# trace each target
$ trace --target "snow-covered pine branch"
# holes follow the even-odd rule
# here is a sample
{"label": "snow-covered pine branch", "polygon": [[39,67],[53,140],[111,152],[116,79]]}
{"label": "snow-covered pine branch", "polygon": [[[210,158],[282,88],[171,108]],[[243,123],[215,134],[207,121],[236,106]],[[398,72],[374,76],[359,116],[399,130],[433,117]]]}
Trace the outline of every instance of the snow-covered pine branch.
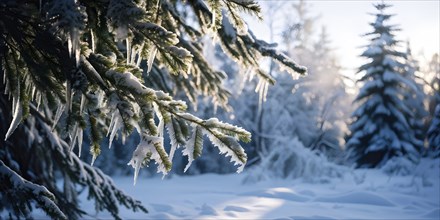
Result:
{"label": "snow-covered pine branch", "polygon": [[[43,130],[51,145],[44,155],[53,157],[31,165],[49,167],[56,163],[55,169],[70,177],[64,180],[90,187],[90,196],[98,203],[97,210],[108,209],[116,219],[118,210],[115,204],[115,199],[127,204],[134,210],[141,206],[127,198],[111,184],[111,180],[92,167],[83,163],[71,152],[78,144],[81,150],[83,136],[90,137],[90,151],[94,160],[99,155],[102,139],[108,134],[111,143],[120,135],[123,139],[135,131],[152,138],[163,138],[163,126],[155,120],[158,115],[163,115],[163,124],[172,129],[171,135],[179,145],[186,146],[186,141],[192,138],[188,126],[197,126],[194,143],[193,158],[197,157],[201,145],[200,129],[229,157],[243,168],[247,157],[238,141],[250,141],[250,134],[242,129],[216,120],[203,120],[187,113],[186,103],[174,99],[184,93],[194,104],[200,95],[211,97],[215,106],[220,105],[226,109],[230,91],[224,88],[225,73],[212,67],[203,55],[200,37],[208,31],[213,31],[223,45],[229,47],[225,49],[244,69],[253,69],[268,82],[272,81],[271,76],[258,69],[260,57],[267,56],[277,59],[295,71],[302,73],[306,69],[295,65],[272,50],[265,47],[251,35],[239,13],[241,10],[258,16],[260,8],[254,1],[210,1],[217,6],[211,8],[203,1],[159,1],[107,0],[94,2],[71,0],[49,1],[25,1],[20,2],[8,1],[0,3],[0,35],[1,79],[0,87],[15,101],[6,100],[5,114],[13,113],[7,137],[9,141],[18,141],[13,134],[20,130],[21,123],[43,118],[46,123],[55,118],[55,123],[41,125],[42,122],[27,124],[29,132]],[[133,163],[138,170],[140,161],[156,160],[162,171],[167,172],[172,166],[161,142],[149,145],[146,139],[138,145],[140,154]],[[77,200],[63,198],[64,193],[51,188],[58,200],[70,205],[61,208],[69,218],[79,218],[84,214],[79,208]],[[54,175],[38,177],[55,186]],[[25,149],[34,143],[42,143],[33,139],[19,149]],[[164,87],[168,88],[169,95],[161,91]],[[267,91],[267,86],[262,86],[262,95]],[[31,113],[29,106],[36,106]],[[230,27],[226,31],[227,21]],[[144,154],[146,148],[150,153]]]}
{"label": "snow-covered pine branch", "polygon": [[48,139],[49,146],[46,145],[51,151],[50,157],[55,160],[57,166],[69,176],[70,181],[64,184],[71,184],[74,189],[75,184],[85,186],[89,189],[88,198],[92,198],[95,200],[97,211],[107,210],[116,219],[120,219],[117,203],[135,211],[140,211],[147,212],[146,208],[138,201],[127,195],[116,187],[110,177],[104,174],[101,170],[86,163],[79,159],[79,157],[69,150],[69,146],[55,134],[51,132],[50,126],[42,122],[39,117],[34,123],[38,123],[41,128],[40,135]]}
{"label": "snow-covered pine branch", "polygon": [[262,19],[261,10],[261,9],[260,5],[256,2],[252,0],[229,0],[226,2],[231,2],[241,7],[238,8],[238,9],[246,12],[255,16],[260,19]]}
{"label": "snow-covered pine branch", "polygon": [[[59,209],[55,202],[55,196],[42,185],[38,185],[26,180],[7,166],[6,166],[2,160],[0,160],[0,179],[2,183],[0,186],[0,190],[5,198],[11,201],[22,200],[32,200],[36,202],[51,218],[56,219],[68,219],[64,213]],[[21,211],[26,217],[30,217],[30,210],[24,206],[19,205],[22,203],[12,202],[8,206]]]}
{"label": "snow-covered pine branch", "polygon": [[144,133],[141,136],[141,140],[139,144],[133,153],[132,158],[127,165],[131,165],[135,169],[134,178],[134,185],[136,182],[140,168],[143,166],[148,165],[148,163],[151,159],[155,161],[158,166],[158,171],[166,175],[170,171],[171,167],[171,162],[168,158],[168,156],[163,147],[163,137],[150,136]]}
{"label": "snow-covered pine branch", "polygon": [[247,161],[247,156],[243,149],[239,144],[236,139],[230,136],[225,135],[216,131],[210,130],[208,130],[204,132],[204,133],[215,146],[219,148],[220,154],[224,154],[227,157],[231,157],[230,161],[235,163],[234,164],[234,165],[238,165],[237,172],[238,173],[242,172]]}

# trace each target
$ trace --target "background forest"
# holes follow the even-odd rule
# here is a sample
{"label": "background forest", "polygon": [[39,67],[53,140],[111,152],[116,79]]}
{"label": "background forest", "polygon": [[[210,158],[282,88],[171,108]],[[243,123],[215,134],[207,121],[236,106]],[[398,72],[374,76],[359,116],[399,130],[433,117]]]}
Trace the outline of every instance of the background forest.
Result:
{"label": "background forest", "polygon": [[[248,166],[262,163],[262,160],[278,161],[280,166],[290,162],[272,159],[278,154],[293,153],[297,145],[307,148],[337,164],[353,165],[356,160],[350,158],[346,148],[360,149],[358,153],[352,153],[351,156],[363,154],[366,150],[359,146],[350,147],[345,144],[351,133],[356,132],[351,123],[360,120],[358,115],[366,115],[371,111],[355,113],[360,104],[369,104],[355,101],[369,95],[359,94],[358,90],[363,91],[371,89],[368,84],[377,84],[377,82],[368,82],[363,74],[370,66],[359,67],[357,77],[354,72],[348,75],[344,65],[339,62],[325,27],[316,26],[319,16],[311,14],[312,5],[305,0],[294,3],[263,3],[266,8],[266,23],[270,31],[269,38],[282,38],[276,46],[298,63],[307,67],[307,77],[302,77],[289,75],[275,62],[264,59],[260,66],[277,80],[276,86],[270,86],[264,97],[255,89],[259,82],[253,79],[252,73],[243,76],[234,74],[241,71],[239,65],[223,53],[220,45],[210,43],[207,38],[203,53],[212,66],[225,72],[228,77],[224,85],[233,92],[226,109],[211,105],[210,99],[202,98],[192,111],[205,118],[215,115],[222,121],[226,121],[241,126],[253,134],[252,141],[243,145],[248,156]],[[410,41],[399,41],[398,24],[394,33],[394,23],[384,21],[390,24],[390,35],[394,38],[391,46],[396,49],[400,57],[396,58],[396,68],[406,78],[404,83],[411,83],[415,91],[394,91],[393,96],[403,96],[402,101],[407,103],[412,112],[410,118],[404,119],[414,124],[409,130],[418,142],[415,147],[418,152],[414,162],[425,156],[438,154],[438,147],[429,140],[428,130],[434,131],[435,106],[439,103],[438,84],[439,59],[437,54],[418,56],[423,60],[418,60],[412,51]],[[222,173],[231,173],[237,171],[228,159],[218,156],[219,151],[211,147],[204,147],[204,156],[195,161],[185,174],[196,174],[209,172]],[[123,166],[132,155],[124,150],[127,145],[117,141],[109,152],[102,156],[112,161],[119,161],[114,168],[105,160],[97,163],[100,168],[110,172],[132,173],[130,167]],[[290,9],[283,9],[293,14],[293,19],[287,20],[275,30],[276,15],[283,6]],[[185,159],[180,157],[174,163],[177,168],[172,171],[184,175]],[[374,50],[375,38],[361,56],[372,58],[368,51]],[[273,163],[264,173],[278,172]],[[374,26],[371,35],[376,34],[381,27]],[[387,161],[393,155],[378,157]],[[395,139],[400,140],[407,135],[403,134]],[[279,173],[283,178],[291,174]],[[366,167],[374,167],[383,165],[373,164]],[[373,146],[362,142],[363,147]],[[138,141],[134,136],[132,146]],[[146,172],[156,172],[153,168]],[[379,133],[376,129],[370,133]]]}
{"label": "background forest", "polygon": [[[291,219],[362,218],[377,206],[394,207],[378,210],[378,218],[440,218],[440,175],[440,50],[433,54],[415,53],[410,39],[404,39],[394,14],[389,12],[394,2],[378,2],[369,7],[370,23],[360,24],[366,30],[358,36],[365,39],[360,56],[363,61],[354,71],[342,63],[327,26],[320,26],[320,16],[313,13],[313,1],[261,2],[234,0],[215,1],[117,0],[91,2],[78,0],[18,1],[0,0],[0,64],[2,81],[0,85],[0,218],[141,218],[164,219],[197,218],[287,218]],[[231,193],[242,200],[251,199],[247,205],[223,199]],[[323,213],[316,214],[312,211],[324,203]],[[292,207],[303,207],[303,211],[292,213]],[[258,204],[270,211],[261,214]],[[283,201],[278,211],[274,208],[277,201]],[[336,210],[344,207],[344,216]],[[267,41],[260,40],[262,31]]]}

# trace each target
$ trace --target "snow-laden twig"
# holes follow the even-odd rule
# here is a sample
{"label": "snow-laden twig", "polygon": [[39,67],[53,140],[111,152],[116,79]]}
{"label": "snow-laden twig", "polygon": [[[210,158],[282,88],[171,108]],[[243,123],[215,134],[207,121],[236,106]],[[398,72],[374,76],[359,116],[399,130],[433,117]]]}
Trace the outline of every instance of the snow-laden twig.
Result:
{"label": "snow-laden twig", "polygon": [[195,159],[199,156],[201,155],[203,144],[203,132],[201,128],[199,126],[195,125],[194,127],[193,125],[193,132],[190,139],[187,142],[182,152],[184,156],[188,156],[188,162],[185,168],[184,167],[184,172],[186,172],[189,168],[194,160]]}
{"label": "snow-laden twig", "polygon": [[169,160],[172,161],[176,150],[177,148],[178,150],[179,146],[176,136],[176,134],[174,125],[171,120],[170,122],[166,124],[167,131],[169,135],[171,144],[171,147],[169,155]]}
{"label": "snow-laden twig", "polygon": [[139,171],[144,161],[147,157],[147,155],[151,155],[151,159],[155,160],[158,165],[158,172],[162,172],[163,174],[167,174],[168,170],[165,166],[166,162],[164,160],[162,153],[166,154],[165,151],[161,152],[156,145],[163,146],[163,138],[161,137],[150,136],[142,133],[142,138],[139,144],[133,153],[132,158],[127,165],[131,165],[135,169],[134,178],[134,186],[137,180]]}
{"label": "snow-laden twig", "polygon": [[12,194],[16,196],[18,200],[25,198],[35,200],[40,207],[52,218],[57,219],[67,219],[66,215],[63,213],[55,202],[55,197],[45,186],[35,184],[26,180],[14,171],[4,164],[3,160],[0,160],[0,179],[2,183],[0,189],[3,193],[7,191],[9,192],[1,196],[8,196],[8,194]]}

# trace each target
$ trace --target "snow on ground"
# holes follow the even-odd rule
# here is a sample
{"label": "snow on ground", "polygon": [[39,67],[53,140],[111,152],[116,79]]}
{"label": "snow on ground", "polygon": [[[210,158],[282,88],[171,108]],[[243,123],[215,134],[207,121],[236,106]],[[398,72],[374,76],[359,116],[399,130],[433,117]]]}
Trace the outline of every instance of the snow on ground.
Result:
{"label": "snow on ground", "polygon": [[[136,213],[121,208],[122,217],[128,219],[440,219],[440,160],[427,160],[410,170],[411,174],[404,176],[391,175],[379,170],[366,169],[352,170],[342,177],[316,183],[306,182],[300,179],[292,180],[284,180],[274,179],[256,183],[243,183],[245,178],[250,173],[224,175],[210,174],[195,176],[170,176],[163,180],[159,176],[155,178],[144,178],[140,176],[135,187],[131,177],[118,177],[114,179],[115,183],[132,196],[142,201],[149,210],[150,214]],[[86,200],[82,205],[89,213],[93,213],[94,204]],[[101,219],[111,219],[109,213],[99,213],[90,217]]]}

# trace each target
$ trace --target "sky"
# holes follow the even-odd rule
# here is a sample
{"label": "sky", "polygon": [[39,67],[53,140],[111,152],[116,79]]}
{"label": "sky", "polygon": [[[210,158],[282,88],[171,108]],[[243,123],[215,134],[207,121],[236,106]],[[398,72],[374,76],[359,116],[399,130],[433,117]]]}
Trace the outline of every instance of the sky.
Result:
{"label": "sky", "polygon": [[[310,6],[310,14],[318,17],[315,29],[318,33],[323,25],[325,26],[335,52],[339,59],[341,65],[349,72],[354,72],[356,68],[365,63],[365,59],[359,57],[363,50],[362,46],[368,45],[369,40],[361,35],[373,30],[369,23],[374,21],[375,17],[368,13],[374,13],[377,11],[372,4],[380,1],[354,0],[341,0],[337,1],[321,0],[305,0]],[[428,60],[435,53],[440,53],[440,0],[390,0],[384,2],[393,5],[385,11],[396,15],[390,19],[389,24],[397,24],[402,30],[396,33],[398,40],[406,41],[409,40],[414,55],[419,56],[423,54]],[[264,23],[254,21],[250,21],[249,26],[257,36],[266,40],[270,40],[268,29]],[[264,11],[266,2],[281,2],[286,5],[292,3],[292,1],[271,1],[266,0],[264,1],[259,1]],[[292,17],[286,16],[280,19],[296,19],[292,13]]]}

